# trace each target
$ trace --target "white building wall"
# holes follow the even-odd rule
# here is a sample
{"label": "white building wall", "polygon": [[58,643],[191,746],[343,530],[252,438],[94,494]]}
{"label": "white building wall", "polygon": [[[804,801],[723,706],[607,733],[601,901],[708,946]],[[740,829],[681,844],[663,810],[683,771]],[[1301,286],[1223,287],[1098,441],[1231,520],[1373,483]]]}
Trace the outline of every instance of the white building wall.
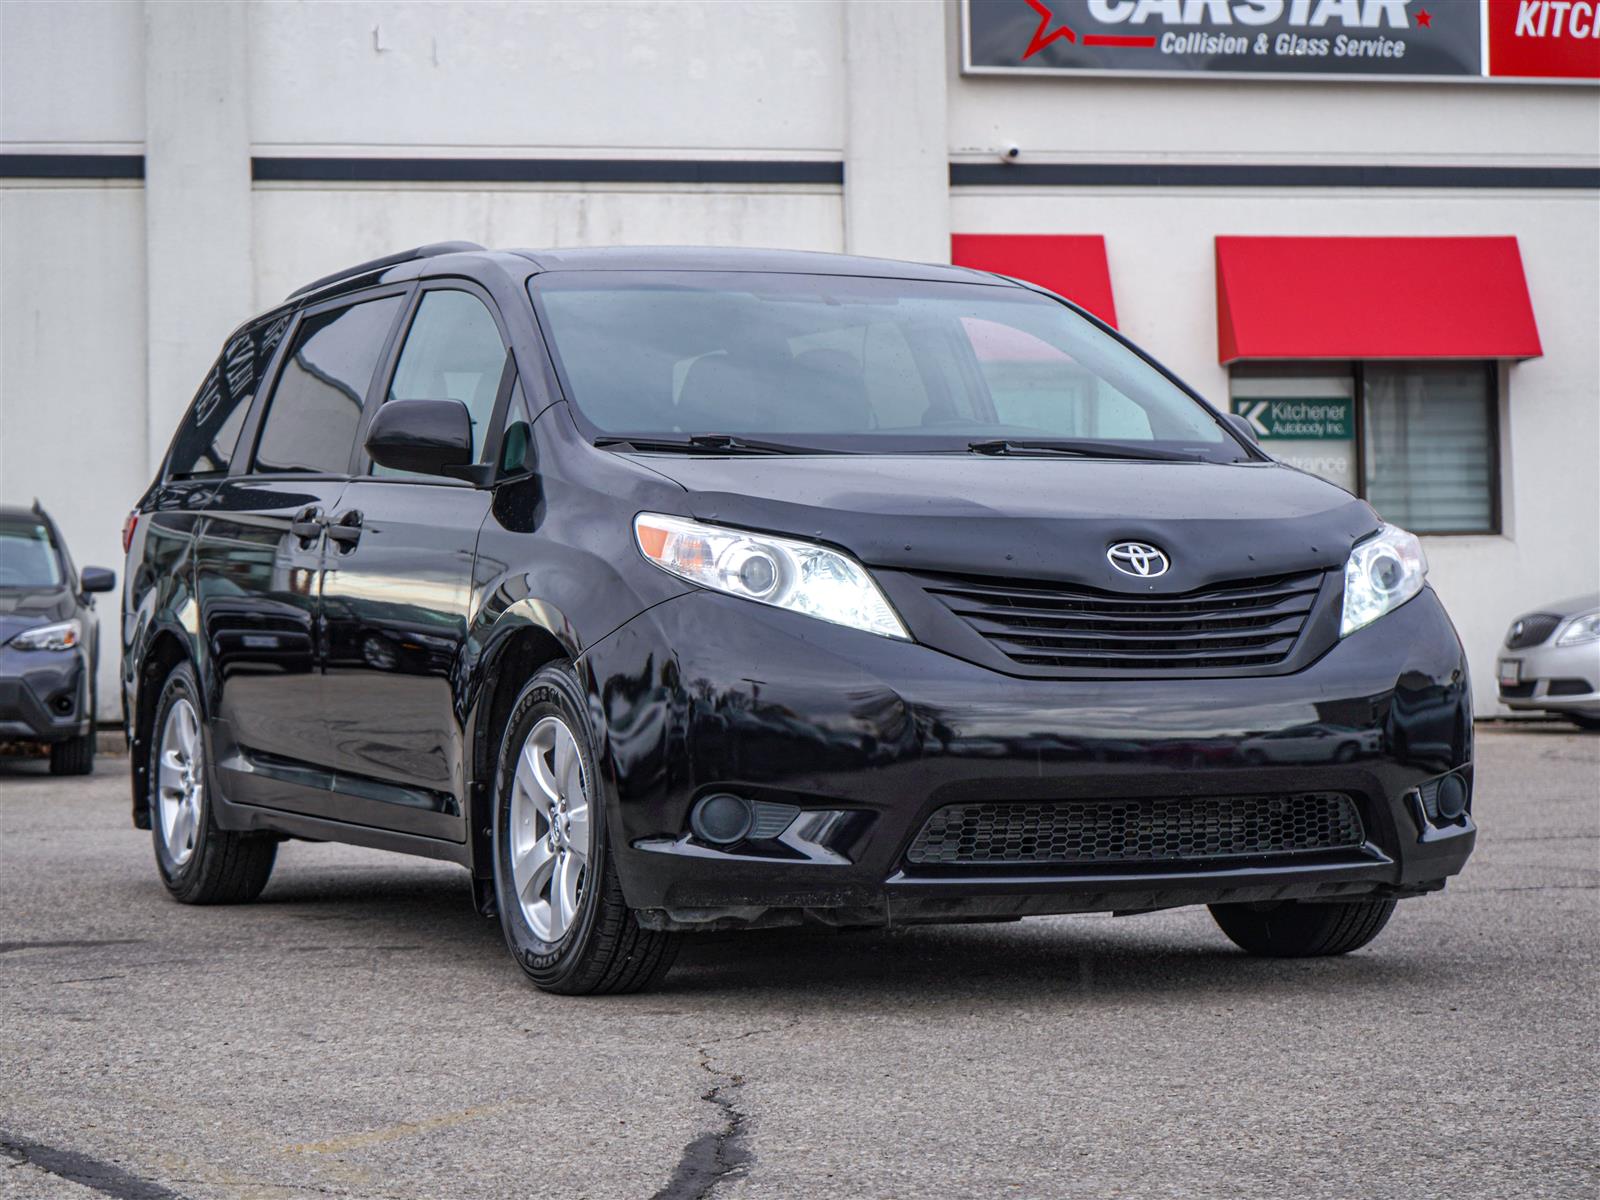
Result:
{"label": "white building wall", "polygon": [[759,153],[763,156],[838,156],[844,141],[843,5],[812,0],[768,0],[750,4],[697,0],[595,0],[583,3],[257,3],[250,6],[253,137],[260,153],[298,153],[380,147],[409,154],[463,149],[609,157]]}
{"label": "white building wall", "polygon": [[138,3],[78,4],[49,0],[8,0],[0,5],[0,153],[47,149],[62,152],[139,152],[144,138],[143,71],[143,7]]}
{"label": "white building wall", "polygon": [[[121,520],[145,486],[145,397],[144,196],[138,181],[0,179],[0,504],[43,502],[61,525],[78,563],[121,569]],[[0,153],[138,154],[144,137],[142,9],[139,5],[80,5],[14,0],[0,4]],[[100,599],[102,645],[99,681],[103,713],[116,715],[120,620],[115,596]]]}

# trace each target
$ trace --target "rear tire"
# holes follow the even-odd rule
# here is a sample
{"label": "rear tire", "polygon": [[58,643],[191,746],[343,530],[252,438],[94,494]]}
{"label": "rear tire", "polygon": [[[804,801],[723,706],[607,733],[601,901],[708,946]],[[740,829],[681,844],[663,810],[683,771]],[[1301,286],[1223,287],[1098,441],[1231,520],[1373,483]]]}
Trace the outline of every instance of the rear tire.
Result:
{"label": "rear tire", "polygon": [[1291,958],[1346,954],[1368,944],[1385,927],[1395,907],[1395,900],[1368,900],[1333,903],[1284,901],[1261,904],[1229,904],[1209,906],[1218,926],[1237,946],[1256,956]]}
{"label": "rear tire", "polygon": [[1578,714],[1570,714],[1570,719],[1581,729],[1588,731],[1600,731],[1600,717],[1594,717]]}
{"label": "rear tire", "polygon": [[678,951],[677,935],[643,929],[626,904],[614,864],[582,688],[570,666],[560,662],[540,669],[523,689],[505,725],[496,775],[493,832],[495,898],[508,950],[527,976],[543,991],[567,995],[632,993],[649,989],[667,973]]}
{"label": "rear tire", "polygon": [[49,771],[54,776],[78,776],[91,774],[94,766],[97,739],[95,733],[91,732],[61,742],[53,743],[50,748]]}
{"label": "rear tire", "polygon": [[216,794],[215,777],[205,752],[206,738],[198,685],[192,668],[185,662],[173,667],[162,688],[152,728],[152,753],[149,764],[147,800],[158,871],[169,893],[179,902],[198,905],[243,903],[254,900],[264,888],[273,870],[278,842],[275,836],[222,830],[215,823],[212,800]]}

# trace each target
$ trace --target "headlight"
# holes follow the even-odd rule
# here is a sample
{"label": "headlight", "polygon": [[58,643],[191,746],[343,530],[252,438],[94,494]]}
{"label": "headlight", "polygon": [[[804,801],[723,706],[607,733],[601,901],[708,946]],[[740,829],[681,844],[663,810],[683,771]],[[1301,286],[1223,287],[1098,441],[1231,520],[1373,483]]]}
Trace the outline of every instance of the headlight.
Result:
{"label": "headlight", "polygon": [[1357,545],[1352,551],[1345,568],[1345,590],[1340,636],[1345,636],[1363,627],[1414,597],[1423,587],[1427,571],[1427,561],[1420,542],[1415,535],[1393,526],[1384,525],[1371,537]]}
{"label": "headlight", "polygon": [[81,625],[76,619],[25,631],[13,638],[9,644],[13,648],[21,650],[68,650],[79,645],[82,635]]}
{"label": "headlight", "polygon": [[1600,609],[1579,616],[1571,620],[1567,627],[1556,640],[1556,645],[1571,645],[1594,641],[1600,638]]}
{"label": "headlight", "polygon": [[705,587],[884,636],[908,639],[907,631],[867,571],[851,557],[815,544],[703,524],[673,516],[645,513],[635,518],[635,533],[640,550],[649,561],[676,576]]}

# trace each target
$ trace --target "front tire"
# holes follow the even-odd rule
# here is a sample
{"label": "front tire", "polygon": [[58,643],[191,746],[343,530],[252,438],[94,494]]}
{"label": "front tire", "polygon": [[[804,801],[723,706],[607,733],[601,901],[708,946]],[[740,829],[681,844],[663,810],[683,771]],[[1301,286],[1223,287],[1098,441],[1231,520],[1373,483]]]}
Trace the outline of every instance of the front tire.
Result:
{"label": "front tire", "polygon": [[1395,900],[1366,900],[1331,903],[1284,901],[1256,904],[1229,904],[1209,906],[1214,919],[1227,937],[1248,953],[1268,957],[1310,957],[1346,954],[1367,944],[1385,927],[1395,907]]}
{"label": "front tire", "polygon": [[92,729],[89,733],[50,745],[49,772],[56,776],[78,776],[91,774],[94,766],[96,746],[96,736]]}
{"label": "front tire", "polygon": [[213,815],[214,775],[207,760],[198,684],[191,666],[182,662],[173,668],[162,687],[152,728],[153,751],[148,772],[148,806],[158,871],[169,893],[180,902],[190,904],[227,904],[253,901],[265,887],[273,868],[278,842],[273,836],[228,831],[218,828]]}
{"label": "front tire", "polygon": [[641,928],[625,902],[612,857],[582,690],[573,670],[564,663],[542,667],[523,689],[505,725],[496,775],[493,833],[495,895],[503,932],[512,955],[527,976],[542,990],[562,994],[628,993],[646,990],[665,975],[677,953],[677,936]]}

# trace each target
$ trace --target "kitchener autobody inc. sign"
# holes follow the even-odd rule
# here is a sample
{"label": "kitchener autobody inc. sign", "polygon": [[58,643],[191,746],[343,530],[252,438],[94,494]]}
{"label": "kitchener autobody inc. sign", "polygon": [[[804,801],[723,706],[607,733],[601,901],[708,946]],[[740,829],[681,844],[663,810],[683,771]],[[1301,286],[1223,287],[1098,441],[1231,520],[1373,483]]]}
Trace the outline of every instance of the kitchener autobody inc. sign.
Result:
{"label": "kitchener autobody inc. sign", "polygon": [[965,0],[965,69],[968,73],[1115,74],[1209,74],[1357,78],[1500,79],[1600,81],[1600,0]]}

